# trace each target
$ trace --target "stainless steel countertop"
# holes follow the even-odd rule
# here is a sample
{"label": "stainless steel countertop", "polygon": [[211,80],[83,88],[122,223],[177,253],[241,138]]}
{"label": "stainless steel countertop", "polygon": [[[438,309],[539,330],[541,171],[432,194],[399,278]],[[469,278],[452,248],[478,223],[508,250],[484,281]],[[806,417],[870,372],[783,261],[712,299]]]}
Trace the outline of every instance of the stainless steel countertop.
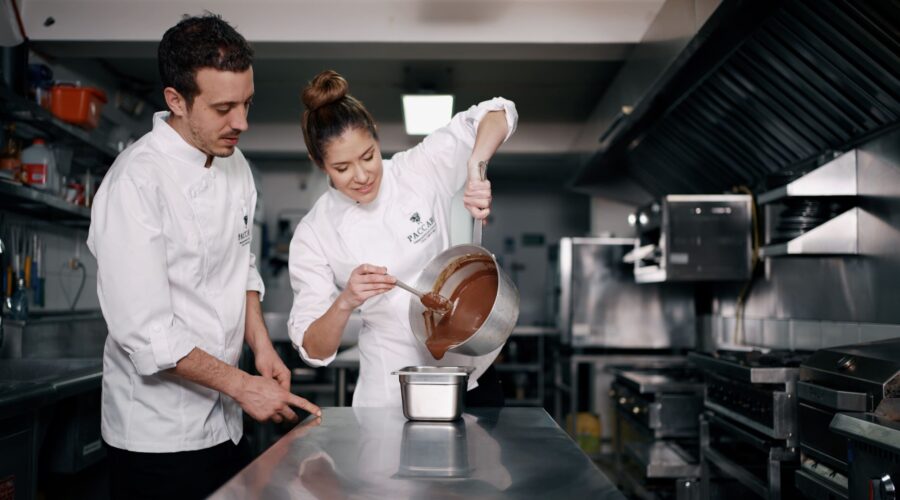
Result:
{"label": "stainless steel countertop", "polygon": [[63,398],[74,396],[86,391],[100,388],[102,375],[102,358],[63,358],[59,359],[0,359],[0,418],[27,411]]}
{"label": "stainless steel countertop", "polygon": [[542,408],[470,409],[461,420],[451,423],[407,422],[399,408],[325,408],[320,422],[312,418],[292,430],[214,494],[213,499],[362,498],[393,499],[416,498],[569,498],[624,499],[622,495]]}

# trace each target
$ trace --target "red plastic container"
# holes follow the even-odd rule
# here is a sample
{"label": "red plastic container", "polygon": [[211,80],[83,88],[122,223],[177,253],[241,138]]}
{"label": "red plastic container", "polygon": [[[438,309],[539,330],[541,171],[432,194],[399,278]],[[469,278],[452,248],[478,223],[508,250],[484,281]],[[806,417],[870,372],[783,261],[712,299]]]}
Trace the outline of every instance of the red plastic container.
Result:
{"label": "red plastic container", "polygon": [[62,84],[51,87],[50,110],[53,114],[63,121],[77,125],[87,129],[92,129],[98,126],[103,105],[107,102],[106,94],[101,90],[91,87],[84,87]]}

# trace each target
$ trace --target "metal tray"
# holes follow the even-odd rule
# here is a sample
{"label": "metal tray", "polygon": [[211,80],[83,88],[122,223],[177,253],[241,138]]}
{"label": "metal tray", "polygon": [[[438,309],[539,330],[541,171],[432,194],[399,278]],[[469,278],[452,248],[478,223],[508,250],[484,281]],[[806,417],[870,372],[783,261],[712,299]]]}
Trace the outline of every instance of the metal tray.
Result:
{"label": "metal tray", "polygon": [[414,421],[451,421],[459,419],[464,408],[464,399],[468,383],[468,376],[474,371],[474,367],[448,367],[408,366],[392,373],[398,375],[401,388],[402,405],[404,416],[408,419]]}

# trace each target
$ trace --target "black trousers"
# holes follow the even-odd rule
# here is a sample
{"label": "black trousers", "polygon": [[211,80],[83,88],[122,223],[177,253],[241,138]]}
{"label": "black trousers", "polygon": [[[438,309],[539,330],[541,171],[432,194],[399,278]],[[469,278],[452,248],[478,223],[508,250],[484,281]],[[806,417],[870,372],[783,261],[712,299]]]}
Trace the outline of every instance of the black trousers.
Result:
{"label": "black trousers", "polygon": [[253,459],[245,438],[236,446],[230,441],[202,450],[167,453],[146,453],[123,450],[107,445],[110,479],[110,491],[112,500],[127,499],[200,499],[207,497],[236,474]]}
{"label": "black trousers", "polygon": [[478,387],[472,390],[467,392],[465,403],[466,407],[505,407],[504,398],[501,382],[497,372],[492,364],[482,375],[478,380]]}

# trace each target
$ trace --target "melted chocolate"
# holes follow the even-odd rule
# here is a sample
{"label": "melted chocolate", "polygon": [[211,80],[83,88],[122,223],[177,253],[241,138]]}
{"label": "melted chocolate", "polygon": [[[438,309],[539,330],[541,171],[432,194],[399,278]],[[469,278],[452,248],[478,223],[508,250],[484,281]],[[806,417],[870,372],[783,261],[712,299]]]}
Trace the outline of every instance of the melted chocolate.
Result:
{"label": "melted chocolate", "polygon": [[420,300],[427,309],[444,314],[448,312],[452,309],[452,305],[450,301],[436,292],[429,292],[421,296]]}
{"label": "melted chocolate", "polygon": [[465,267],[470,265],[479,267],[472,274],[461,281],[453,291],[449,299],[451,310],[442,316],[431,310],[426,310],[423,315],[428,336],[426,346],[435,359],[442,359],[449,349],[464,342],[478,330],[487,318],[493,307],[497,292],[498,284],[497,270],[493,261],[488,255],[469,255],[456,260],[444,270],[434,286],[438,291],[445,281],[456,272]]}

